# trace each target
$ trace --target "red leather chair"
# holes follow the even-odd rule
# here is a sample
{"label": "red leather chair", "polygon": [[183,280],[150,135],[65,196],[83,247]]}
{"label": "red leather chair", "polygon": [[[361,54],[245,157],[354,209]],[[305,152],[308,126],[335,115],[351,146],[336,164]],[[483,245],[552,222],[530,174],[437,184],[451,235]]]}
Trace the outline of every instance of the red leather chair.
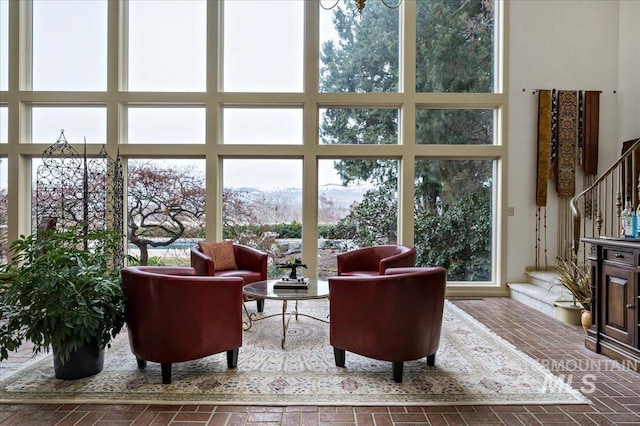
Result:
{"label": "red leather chair", "polygon": [[[267,268],[268,254],[261,251],[247,246],[233,243],[233,250],[237,269],[223,270],[215,270],[217,269],[212,258],[203,253],[198,246],[194,246],[191,250],[190,256],[191,260],[191,267],[194,268],[197,275],[220,277],[240,277],[244,280],[244,285],[254,282],[267,280]],[[258,312],[263,312],[264,308],[264,299],[256,299]],[[244,301],[255,300],[246,296],[242,296]]]}
{"label": "red leather chair", "polygon": [[128,335],[132,353],[136,356],[139,368],[145,368],[147,361],[161,363],[162,383],[170,384],[172,363],[192,360],[227,351],[227,368],[236,368],[239,348],[242,344],[242,292],[243,280],[238,277],[221,278],[196,276],[191,267],[126,267],[121,270],[123,292],[125,297],[125,310]]}
{"label": "red leather chair", "polygon": [[434,366],[440,339],[445,297],[446,277],[446,270],[440,267],[387,268],[386,275],[370,276],[337,276],[328,278],[330,294],[330,343],[333,347],[336,366],[345,367],[345,351],[356,353],[363,356],[393,363],[393,378],[395,382],[402,382],[403,370],[403,362],[426,357],[428,366]]}
{"label": "red leather chair", "polygon": [[337,271],[338,275],[360,276],[367,276],[384,275],[386,269],[396,267],[414,267],[416,254],[414,248],[401,245],[380,245],[360,248],[343,253],[337,255]]}

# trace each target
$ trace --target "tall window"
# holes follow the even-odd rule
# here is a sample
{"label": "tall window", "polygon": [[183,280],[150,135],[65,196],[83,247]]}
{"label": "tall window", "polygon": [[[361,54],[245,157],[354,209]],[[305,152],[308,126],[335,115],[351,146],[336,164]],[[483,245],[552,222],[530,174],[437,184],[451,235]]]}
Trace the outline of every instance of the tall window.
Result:
{"label": "tall window", "polygon": [[204,162],[199,160],[164,159],[160,160],[137,159],[128,161],[127,188],[128,231],[127,236],[129,255],[133,257],[135,263],[146,265],[170,265],[189,266],[189,249],[204,238],[204,227],[206,220],[205,210],[206,204],[204,174]]}
{"label": "tall window", "polygon": [[399,10],[383,7],[375,2],[369,2],[366,9],[362,14],[355,9],[354,2],[339,2],[334,10],[321,10],[320,17],[320,92],[397,92],[399,87],[399,71],[400,67],[399,56],[400,49],[399,38]]}
{"label": "tall window", "polygon": [[[301,145],[303,141],[303,112],[301,108],[236,108],[230,107],[223,110],[223,125],[224,133],[221,141],[226,144],[287,145]],[[260,131],[256,132],[257,127]]]}
{"label": "tall window", "polygon": [[6,144],[8,141],[8,108],[4,106],[0,106],[0,144]]}
{"label": "tall window", "polygon": [[33,2],[33,66],[32,85],[34,90],[91,91],[106,91],[107,75],[107,0],[82,1],[84,2],[51,0]]}
{"label": "tall window", "polygon": [[128,28],[128,90],[135,91],[206,91],[206,14],[207,2],[197,0],[146,0],[144,1],[130,1],[126,4],[129,13]]}
{"label": "tall window", "polygon": [[8,193],[7,170],[7,159],[0,156],[0,263],[6,262],[8,251],[8,233],[7,235],[8,227]]}
{"label": "tall window", "polygon": [[[68,140],[80,150],[86,137],[88,155],[97,155],[103,147],[113,157],[120,152],[127,175],[126,225],[130,252],[140,263],[189,264],[188,247],[202,240],[229,239],[268,251],[271,278],[281,274],[274,264],[298,258],[307,265],[306,276],[325,278],[336,273],[335,254],[365,245],[404,244],[416,246],[418,265],[448,267],[450,284],[468,288],[500,285],[502,265],[500,243],[501,176],[506,155],[502,114],[507,94],[501,93],[500,32],[502,3],[498,0],[404,0],[399,8],[388,8],[381,0],[369,0],[360,14],[352,1],[339,1],[335,8],[325,11],[317,0],[121,0],[31,1],[30,7],[0,0],[0,143],[2,167],[12,160],[9,192],[25,186],[15,183],[24,176],[25,158],[35,158],[64,131]],[[8,89],[8,74],[32,77],[32,86]],[[7,17],[19,12],[33,12],[15,22],[28,27],[9,33]],[[26,46],[27,58],[10,64],[2,51],[16,51]],[[6,207],[27,218],[30,212],[23,205]],[[9,235],[19,235],[18,223],[8,223]],[[27,35],[33,27],[33,38],[13,39],[10,35]]]}
{"label": "tall window", "polygon": [[231,0],[224,2],[223,69],[223,87],[226,92],[301,92],[303,88],[304,1],[264,0],[257,2]]}
{"label": "tall window", "polygon": [[[385,244],[395,244],[399,243],[398,228],[398,199],[397,182],[398,162],[394,160],[371,159],[339,160],[319,160],[318,201],[318,225],[319,277],[326,278],[337,273],[337,265],[335,256],[339,253],[365,246]],[[387,174],[382,179],[366,172],[375,169],[385,170]],[[358,174],[359,178],[347,180],[346,176]]]}
{"label": "tall window", "polygon": [[32,134],[31,138],[33,143],[45,143],[50,144],[56,141],[63,130],[68,141],[72,143],[97,143],[102,144],[106,143],[106,108],[102,107],[86,107],[68,106],[60,107],[38,106],[33,106],[31,110],[32,122]]}
{"label": "tall window", "polygon": [[456,93],[489,92],[494,90],[495,69],[494,56],[494,1],[428,0],[417,0],[416,5],[416,92],[447,92]]}
{"label": "tall window", "polygon": [[205,143],[206,119],[206,110],[201,107],[184,107],[178,108],[156,107],[151,108],[145,107],[128,107],[128,143],[147,143],[180,144],[190,143],[199,144]]}
{"label": "tall window", "polygon": [[8,39],[9,31],[8,0],[0,0],[0,91],[4,91],[8,90],[8,59],[9,37]]}
{"label": "tall window", "polygon": [[493,271],[493,213],[494,179],[493,160],[417,160],[415,166],[415,226],[414,230],[418,264],[444,266],[448,269],[447,276],[450,281],[491,281]]}
{"label": "tall window", "polygon": [[274,265],[285,262],[291,258],[303,258],[303,249],[301,240],[303,227],[302,216],[302,161],[269,159],[265,160],[243,159],[225,159],[223,165],[224,170],[223,179],[224,185],[222,197],[223,207],[223,237],[257,248],[269,253],[272,264],[268,274],[272,279],[282,274]]}

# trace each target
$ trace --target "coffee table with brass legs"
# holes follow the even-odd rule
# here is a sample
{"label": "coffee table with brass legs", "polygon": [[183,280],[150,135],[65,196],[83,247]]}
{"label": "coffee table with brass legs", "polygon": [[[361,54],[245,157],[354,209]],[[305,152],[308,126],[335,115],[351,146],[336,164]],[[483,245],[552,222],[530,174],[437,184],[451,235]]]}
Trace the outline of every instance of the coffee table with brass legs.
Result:
{"label": "coffee table with brass legs", "polygon": [[[278,300],[282,301],[282,313],[274,314],[258,317],[255,312],[249,313],[245,304],[243,304],[247,319],[243,324],[243,330],[247,331],[251,328],[254,322],[276,316],[282,315],[283,335],[280,346],[284,349],[286,341],[286,334],[291,316],[294,315],[297,322],[299,316],[303,316],[327,323],[327,320],[311,316],[298,311],[298,301],[302,300],[321,299],[325,299],[329,298],[329,287],[327,281],[311,280],[307,289],[273,289],[278,280],[268,280],[251,283],[243,287],[243,293],[248,296],[255,298]],[[288,301],[295,301],[295,308],[291,311],[287,312]]]}

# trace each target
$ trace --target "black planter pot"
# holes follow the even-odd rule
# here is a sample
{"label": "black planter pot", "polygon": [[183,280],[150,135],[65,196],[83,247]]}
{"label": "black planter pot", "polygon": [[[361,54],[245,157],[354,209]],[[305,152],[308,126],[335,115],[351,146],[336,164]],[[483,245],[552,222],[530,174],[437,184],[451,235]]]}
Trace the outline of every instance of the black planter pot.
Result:
{"label": "black planter pot", "polygon": [[74,380],[94,375],[102,371],[104,362],[104,350],[99,348],[95,342],[91,342],[86,344],[70,354],[70,358],[64,363],[58,358],[56,348],[53,349],[54,366],[55,378],[65,380]]}

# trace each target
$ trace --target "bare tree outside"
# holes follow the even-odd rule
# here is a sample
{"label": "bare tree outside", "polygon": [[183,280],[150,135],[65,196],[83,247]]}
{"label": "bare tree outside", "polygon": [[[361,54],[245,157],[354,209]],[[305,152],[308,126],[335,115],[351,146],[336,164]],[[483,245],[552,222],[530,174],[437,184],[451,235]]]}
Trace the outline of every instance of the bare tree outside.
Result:
{"label": "bare tree outside", "polygon": [[128,241],[139,250],[139,265],[149,265],[149,248],[167,248],[180,239],[187,238],[203,238],[205,219],[205,191],[203,177],[197,176],[189,168],[165,167],[153,162],[130,161],[128,171],[128,193],[127,226]]}

